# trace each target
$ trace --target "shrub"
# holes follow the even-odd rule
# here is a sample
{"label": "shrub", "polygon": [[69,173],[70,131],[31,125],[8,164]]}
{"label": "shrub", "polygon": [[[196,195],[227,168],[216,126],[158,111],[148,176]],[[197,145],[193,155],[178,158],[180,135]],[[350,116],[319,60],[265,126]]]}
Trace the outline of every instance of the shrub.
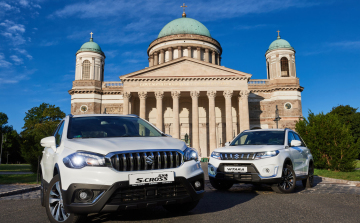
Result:
{"label": "shrub", "polygon": [[301,120],[296,124],[295,129],[301,136],[304,139],[314,158],[315,168],[323,169],[327,169],[339,171],[353,171],[355,167],[355,161],[354,159],[357,155],[360,141],[356,142],[348,126],[342,122],[337,114],[329,113],[325,115],[322,112],[316,115],[310,111],[307,119]]}

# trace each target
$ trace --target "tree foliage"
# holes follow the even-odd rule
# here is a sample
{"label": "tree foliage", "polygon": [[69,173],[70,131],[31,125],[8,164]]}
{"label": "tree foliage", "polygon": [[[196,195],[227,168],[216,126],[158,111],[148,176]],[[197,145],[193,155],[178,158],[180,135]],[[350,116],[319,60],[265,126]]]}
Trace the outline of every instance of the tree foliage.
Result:
{"label": "tree foliage", "polygon": [[341,171],[352,171],[355,167],[355,157],[357,157],[360,140],[356,143],[348,125],[344,124],[339,115],[331,112],[327,114],[320,113],[316,115],[310,111],[307,119],[301,120],[295,126],[296,131],[300,134],[307,144],[314,158],[315,167],[321,169],[327,169]]}
{"label": "tree foliage", "polygon": [[55,105],[50,105],[46,103],[42,103],[39,107],[34,107],[26,112],[26,115],[24,119],[25,123],[23,127],[23,131],[21,133],[22,140],[21,151],[23,156],[27,162],[31,164],[31,167],[34,172],[37,170],[38,162],[38,158],[42,153],[43,148],[41,147],[40,142],[42,138],[52,135],[57,126],[61,119],[65,117],[65,113],[61,111],[59,107],[55,107]]}
{"label": "tree foliage", "polygon": [[5,113],[1,112],[0,113],[0,127],[2,127],[2,126],[7,124],[8,122],[8,117]]}

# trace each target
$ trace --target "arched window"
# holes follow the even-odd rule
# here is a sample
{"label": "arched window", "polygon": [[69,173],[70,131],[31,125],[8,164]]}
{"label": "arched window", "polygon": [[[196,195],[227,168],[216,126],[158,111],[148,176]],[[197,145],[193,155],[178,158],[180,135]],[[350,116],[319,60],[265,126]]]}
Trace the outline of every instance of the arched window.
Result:
{"label": "arched window", "polygon": [[82,69],[82,79],[87,80],[85,79],[90,79],[90,68],[91,64],[90,61],[86,60],[83,62]]}
{"label": "arched window", "polygon": [[281,58],[280,63],[281,61],[281,76],[284,77],[289,77],[289,68],[288,59],[286,57],[282,57],[284,58]]}

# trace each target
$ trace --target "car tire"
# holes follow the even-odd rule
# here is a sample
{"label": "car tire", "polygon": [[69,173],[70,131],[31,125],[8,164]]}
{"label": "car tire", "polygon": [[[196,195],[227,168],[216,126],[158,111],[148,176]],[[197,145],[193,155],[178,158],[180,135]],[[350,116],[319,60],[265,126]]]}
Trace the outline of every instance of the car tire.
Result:
{"label": "car tire", "polygon": [[[50,222],[55,223],[61,222],[66,223],[73,223],[80,222],[87,216],[85,215],[79,215],[72,213],[66,213],[63,207],[63,201],[62,197],[61,190],[60,176],[56,174],[50,182],[46,192],[45,193],[45,197],[44,202],[46,210],[47,215]],[[52,202],[50,204],[50,198]]]}
{"label": "car tire", "polygon": [[213,187],[218,190],[228,190],[233,186],[233,182],[218,180],[215,179],[211,177],[209,177],[210,183],[212,186]]}
{"label": "car tire", "polygon": [[174,214],[184,214],[192,210],[196,207],[199,202],[200,201],[194,201],[192,202],[188,202],[180,204],[176,204],[164,205],[163,207],[168,211]]}
{"label": "car tire", "polygon": [[296,186],[296,176],[294,171],[291,165],[284,165],[282,172],[281,182],[277,184],[272,185],[272,188],[275,192],[280,193],[289,193],[293,192]]}
{"label": "car tire", "polygon": [[307,179],[302,180],[303,187],[306,188],[312,188],[314,183],[313,180],[314,182],[314,167],[313,163],[310,163],[308,172],[308,176]]}

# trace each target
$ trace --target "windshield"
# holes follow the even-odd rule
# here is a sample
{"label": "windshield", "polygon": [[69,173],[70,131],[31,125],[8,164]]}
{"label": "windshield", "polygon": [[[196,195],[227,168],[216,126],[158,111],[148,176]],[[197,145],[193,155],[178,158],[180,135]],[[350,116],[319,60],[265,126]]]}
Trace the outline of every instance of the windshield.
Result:
{"label": "windshield", "polygon": [[91,117],[83,117],[71,118],[68,131],[68,139],[79,138],[96,138],[119,137],[157,137],[162,136],[162,133],[145,121],[139,118],[135,117],[109,116],[95,116]]}
{"label": "windshield", "polygon": [[244,145],[284,145],[284,141],[285,133],[284,131],[254,131],[250,132],[244,132],[237,136],[230,145],[231,146]]}

